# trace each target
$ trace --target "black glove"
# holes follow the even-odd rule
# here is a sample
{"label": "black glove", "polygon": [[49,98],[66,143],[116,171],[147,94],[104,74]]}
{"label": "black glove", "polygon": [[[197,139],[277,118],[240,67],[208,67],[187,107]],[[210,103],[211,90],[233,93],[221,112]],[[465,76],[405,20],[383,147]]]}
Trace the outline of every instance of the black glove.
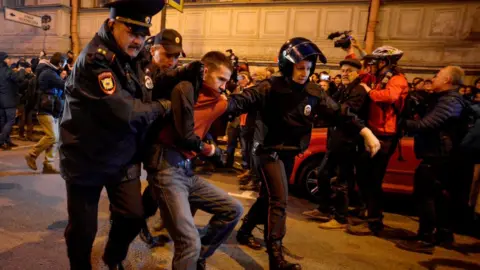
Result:
{"label": "black glove", "polygon": [[215,147],[215,152],[213,156],[209,157],[209,160],[218,168],[223,168],[226,166],[227,160],[227,156],[226,151],[222,150],[220,147],[216,146]]}
{"label": "black glove", "polygon": [[162,99],[158,100],[158,101],[163,108],[164,112],[163,113],[164,116],[170,113],[171,111],[171,101],[169,100],[163,99]]}

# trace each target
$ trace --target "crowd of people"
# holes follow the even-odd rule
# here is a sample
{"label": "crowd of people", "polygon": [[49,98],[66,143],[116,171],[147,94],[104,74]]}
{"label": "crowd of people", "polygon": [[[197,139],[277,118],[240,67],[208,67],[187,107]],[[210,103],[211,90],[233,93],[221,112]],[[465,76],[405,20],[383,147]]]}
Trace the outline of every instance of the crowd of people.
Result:
{"label": "crowd of people", "polygon": [[[286,261],[282,241],[286,233],[288,178],[292,171],[295,157],[308,149],[313,126],[328,126],[328,151],[317,172],[320,194],[318,208],[304,212],[305,216],[322,221],[319,228],[342,230],[354,235],[383,235],[386,230],[383,220],[382,183],[388,163],[404,133],[415,137],[415,155],[422,161],[415,173],[414,195],[418,204],[420,224],[417,236],[398,243],[402,249],[432,254],[436,245],[451,245],[454,241],[455,218],[452,211],[456,201],[468,201],[471,208],[480,213],[478,154],[478,127],[475,121],[480,118],[480,78],[471,87],[463,84],[464,71],[455,65],[442,68],[433,79],[414,78],[410,84],[401,68],[402,50],[388,46],[379,47],[369,54],[362,50],[354,39],[339,67],[341,74],[316,73],[317,60],[326,64],[327,58],[311,40],[299,37],[290,39],[279,49],[278,65],[250,71],[248,63],[240,64],[237,56],[217,51],[207,52],[200,61],[179,65],[179,58],[186,55],[182,46],[183,37],[173,29],[166,29],[148,39],[151,17],[164,7],[163,1],[115,1],[108,4],[110,16],[75,61],[72,53],[47,55],[43,52],[29,63],[22,58],[13,65],[6,53],[0,51],[0,85],[1,147],[7,151],[14,145],[9,137],[17,116],[20,140],[32,140],[34,114],[45,134],[25,156],[28,167],[37,171],[36,159],[45,151],[43,173],[60,173],[66,182],[69,221],[65,235],[71,269],[91,269],[90,256],[97,229],[98,202],[103,188],[107,188],[111,213],[111,228],[103,259],[110,269],[121,269],[130,244],[137,235],[150,246],[160,245],[169,238],[152,237],[146,221],[160,209],[159,230],[166,229],[174,244],[173,269],[206,269],[206,260],[230,235],[238,222],[242,221],[236,237],[238,243],[257,250],[263,247],[251,234],[256,226],[263,225],[270,269],[301,269],[300,264]],[[242,204],[224,191],[195,174],[195,164],[208,163],[221,168],[234,168],[237,144],[241,147],[241,170],[238,175],[241,189],[259,191],[259,198],[244,216]],[[206,227],[199,230],[193,220],[197,209],[214,215]],[[149,184],[142,195],[140,181],[142,164]],[[60,154],[60,171],[53,166],[58,143]],[[220,147],[218,137],[225,135],[227,143],[226,152]],[[359,191],[352,202],[356,185]],[[468,186],[467,196],[461,187]]]}

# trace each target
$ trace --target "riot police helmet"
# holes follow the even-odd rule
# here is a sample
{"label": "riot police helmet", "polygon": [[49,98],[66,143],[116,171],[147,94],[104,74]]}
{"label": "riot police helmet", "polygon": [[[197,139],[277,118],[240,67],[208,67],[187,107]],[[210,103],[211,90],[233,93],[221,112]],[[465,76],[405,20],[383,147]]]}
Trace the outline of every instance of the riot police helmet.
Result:
{"label": "riot police helmet", "polygon": [[310,75],[314,73],[315,67],[318,58],[324,64],[328,61],[324,55],[318,47],[318,46],[308,39],[301,37],[296,37],[290,39],[284,43],[280,49],[278,59],[278,64],[280,71],[282,75],[287,77],[292,76],[293,72],[293,65],[298,63],[304,60],[312,61],[312,66],[310,71]]}

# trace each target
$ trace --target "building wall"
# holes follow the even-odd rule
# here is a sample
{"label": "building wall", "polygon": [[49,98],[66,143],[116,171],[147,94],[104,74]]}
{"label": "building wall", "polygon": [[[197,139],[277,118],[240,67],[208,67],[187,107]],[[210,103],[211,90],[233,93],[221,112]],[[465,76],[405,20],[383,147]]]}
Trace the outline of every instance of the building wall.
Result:
{"label": "building wall", "polygon": [[71,47],[70,34],[70,0],[25,0],[25,7],[15,7],[15,9],[28,13],[40,16],[46,15],[50,15],[52,19],[50,25],[51,29],[47,31],[27,25],[25,25],[10,21],[4,20],[4,9],[0,8],[0,51],[4,51],[13,56],[29,56],[38,55],[43,48],[49,55],[57,51],[64,52],[68,51]]}
{"label": "building wall", "polygon": [[[361,40],[365,34],[368,15],[368,0],[318,0],[314,2],[307,1],[283,2],[257,2],[195,3],[186,4],[183,14],[171,8],[167,9],[167,27],[177,29],[184,37],[184,48],[189,58],[200,58],[206,51],[232,49],[240,59],[247,59],[254,66],[274,64],[279,47],[290,37],[303,36],[313,40],[322,50],[328,59],[328,64],[320,69],[337,69],[337,64],[346,54],[340,49],[333,47],[333,43],[327,39],[327,35],[334,31],[353,30],[356,37]],[[399,0],[389,1],[381,6],[377,27],[376,46],[387,44],[397,47],[405,51],[402,63],[410,74],[426,74],[427,78],[440,67],[451,64],[463,65],[471,75],[480,75],[480,2],[463,0],[450,1],[444,0],[434,0],[416,1]],[[70,0],[26,0],[26,7],[19,10],[39,15],[48,14],[52,17],[52,29],[47,32],[45,42],[46,52],[67,51],[70,47]],[[42,49],[45,37],[43,30],[3,20],[3,11],[0,11],[0,50],[19,55],[36,55]],[[90,40],[108,16],[108,10],[101,8],[93,8],[98,4],[98,0],[82,0],[79,18],[79,33],[82,47]],[[153,18],[152,34],[160,31],[160,14]]]}

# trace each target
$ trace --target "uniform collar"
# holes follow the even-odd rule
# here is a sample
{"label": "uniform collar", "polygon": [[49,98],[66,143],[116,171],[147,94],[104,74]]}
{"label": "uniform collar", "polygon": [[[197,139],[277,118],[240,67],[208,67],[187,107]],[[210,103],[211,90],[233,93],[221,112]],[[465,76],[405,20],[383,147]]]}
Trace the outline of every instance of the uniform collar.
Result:
{"label": "uniform collar", "polygon": [[[108,20],[109,22],[108,18],[104,23],[99,30],[97,34],[103,42],[106,47],[115,54],[117,58],[118,58],[123,62],[128,62],[132,63],[136,61],[137,57],[133,59],[120,48],[117,44],[112,32],[111,31],[108,26]],[[141,55],[141,52],[138,54]]]}

